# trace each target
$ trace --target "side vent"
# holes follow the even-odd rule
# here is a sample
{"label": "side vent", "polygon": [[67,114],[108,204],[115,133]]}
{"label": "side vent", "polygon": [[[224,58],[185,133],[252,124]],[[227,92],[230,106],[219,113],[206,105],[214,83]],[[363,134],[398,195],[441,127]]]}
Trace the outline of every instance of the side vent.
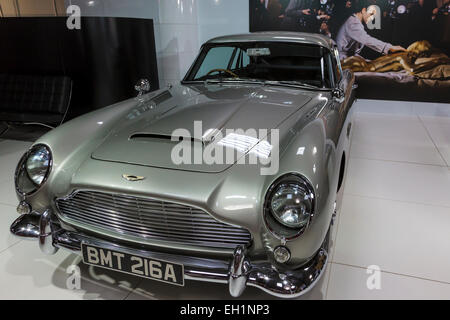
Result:
{"label": "side vent", "polygon": [[165,91],[163,92],[152,99],[156,105],[158,105],[167,100],[171,98],[172,96],[170,92],[169,91]]}

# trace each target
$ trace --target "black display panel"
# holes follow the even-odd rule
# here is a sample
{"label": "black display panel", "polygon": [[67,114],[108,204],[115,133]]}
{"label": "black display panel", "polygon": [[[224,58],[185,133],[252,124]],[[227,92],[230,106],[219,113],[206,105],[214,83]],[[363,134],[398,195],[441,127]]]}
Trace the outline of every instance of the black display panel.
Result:
{"label": "black display panel", "polygon": [[150,82],[152,91],[159,88],[154,33],[153,20],[147,19],[103,17],[81,17],[81,29],[68,29],[66,23],[67,17],[14,17],[0,19],[0,37],[2,41],[2,50],[0,50],[0,73],[28,75],[64,75],[70,77],[73,81],[72,102],[67,119],[135,96],[134,84],[141,78],[147,78]]}

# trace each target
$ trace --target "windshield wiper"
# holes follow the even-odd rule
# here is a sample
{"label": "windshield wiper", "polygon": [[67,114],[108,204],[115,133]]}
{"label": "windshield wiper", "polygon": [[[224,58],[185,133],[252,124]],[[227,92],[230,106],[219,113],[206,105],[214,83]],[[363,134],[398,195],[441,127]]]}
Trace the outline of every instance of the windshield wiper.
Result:
{"label": "windshield wiper", "polygon": [[204,80],[204,84],[230,83],[234,82],[245,83],[256,83],[266,85],[273,85],[286,86],[313,89],[317,90],[322,88],[312,85],[308,83],[296,81],[281,81],[267,80],[263,80],[251,78],[238,78],[230,77],[228,78],[222,78],[208,79]]}
{"label": "windshield wiper", "polygon": [[321,89],[320,87],[303,82],[295,81],[272,81],[268,80],[263,82],[265,83],[263,84],[270,85],[278,85],[287,86],[300,87],[304,87],[312,89]]}
{"label": "windshield wiper", "polygon": [[236,78],[232,77],[230,78],[224,78],[208,79],[204,80],[205,84],[212,83],[235,82],[239,82],[258,83],[264,84],[264,81],[256,79],[248,78]]}

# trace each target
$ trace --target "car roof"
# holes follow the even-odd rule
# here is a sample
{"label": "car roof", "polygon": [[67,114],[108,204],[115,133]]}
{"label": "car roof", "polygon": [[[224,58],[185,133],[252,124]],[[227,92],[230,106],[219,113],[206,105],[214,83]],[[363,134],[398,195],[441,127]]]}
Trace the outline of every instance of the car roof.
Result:
{"label": "car roof", "polygon": [[242,34],[230,35],[218,37],[209,40],[204,44],[215,44],[219,43],[240,42],[265,41],[290,42],[300,43],[305,44],[312,44],[319,45],[326,48],[330,49],[335,45],[334,41],[330,38],[324,35],[314,33],[292,32],[287,32],[277,31],[275,32],[258,32]]}

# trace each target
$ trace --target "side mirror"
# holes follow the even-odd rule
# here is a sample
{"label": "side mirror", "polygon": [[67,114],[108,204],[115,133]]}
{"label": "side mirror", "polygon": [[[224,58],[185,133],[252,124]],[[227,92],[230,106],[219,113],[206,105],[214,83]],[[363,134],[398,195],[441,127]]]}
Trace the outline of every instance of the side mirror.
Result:
{"label": "side mirror", "polygon": [[343,90],[339,88],[334,88],[332,91],[332,95],[333,97],[337,102],[342,103],[345,99],[345,94]]}
{"label": "side mirror", "polygon": [[136,85],[135,86],[135,90],[138,91],[138,96],[140,96],[150,91],[151,85],[150,87],[150,82],[146,79],[140,79]]}

